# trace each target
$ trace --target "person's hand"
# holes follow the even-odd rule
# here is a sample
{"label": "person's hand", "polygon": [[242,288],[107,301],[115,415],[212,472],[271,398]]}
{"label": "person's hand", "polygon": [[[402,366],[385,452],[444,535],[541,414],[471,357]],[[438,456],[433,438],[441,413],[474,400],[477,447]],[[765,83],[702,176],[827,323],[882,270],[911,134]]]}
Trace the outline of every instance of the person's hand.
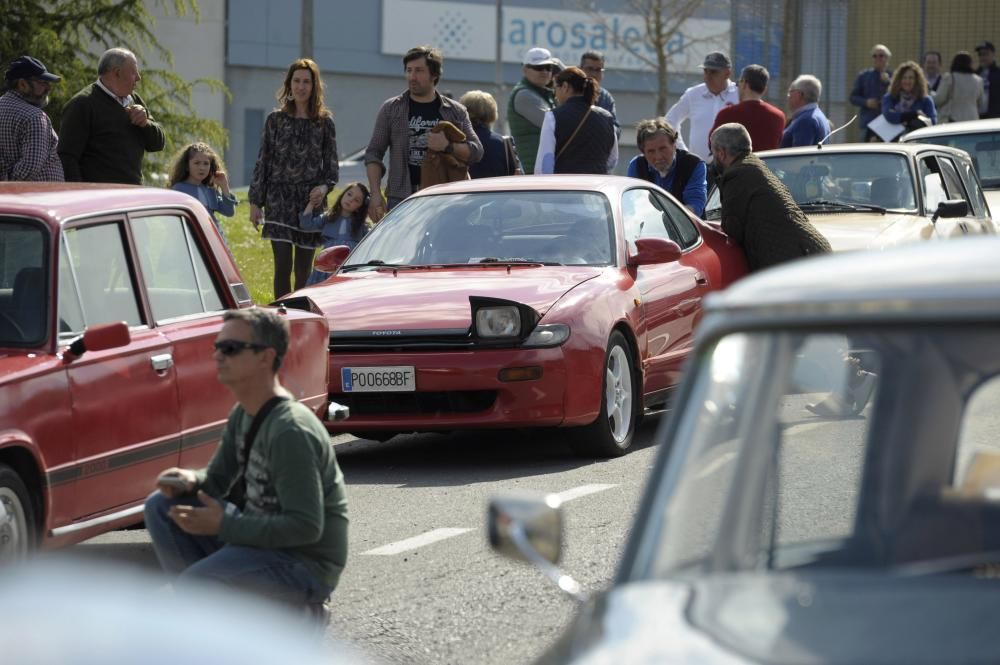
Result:
{"label": "person's hand", "polygon": [[875,98],[869,98],[866,102],[867,107],[874,110],[881,108],[881,103],[879,99]]}
{"label": "person's hand", "polygon": [[312,213],[315,206],[313,204],[311,200],[310,200],[305,207],[302,213],[303,214],[308,215]]}
{"label": "person's hand", "polygon": [[386,203],[384,198],[378,188],[375,188],[371,194],[369,206],[369,216],[373,222],[378,222],[386,215]]}
{"label": "person's hand", "polygon": [[254,204],[250,204],[250,209],[249,218],[255,229],[255,230],[259,228],[261,223],[263,219],[263,213],[260,207]]}
{"label": "person's hand", "polygon": [[148,123],[148,114],[145,108],[140,105],[134,104],[126,108],[131,123],[139,127],[145,127]]}
{"label": "person's hand", "polygon": [[220,170],[215,173],[214,178],[214,184],[220,188],[223,192],[228,195],[230,193],[228,177],[226,173]]}
{"label": "person's hand", "polygon": [[329,188],[325,185],[318,185],[311,190],[309,194],[309,203],[314,207],[320,206],[329,190]]}
{"label": "person's hand", "polygon": [[166,497],[173,498],[183,494],[192,492],[197,484],[197,478],[193,470],[175,467],[171,467],[162,472],[157,479],[157,487]]}
{"label": "person's hand", "polygon": [[198,499],[203,503],[202,507],[182,505],[177,505],[170,508],[169,515],[174,522],[185,532],[194,535],[217,535],[221,529],[221,525],[224,514],[224,509],[221,503],[202,491],[198,491]]}
{"label": "person's hand", "polygon": [[428,149],[439,152],[441,152],[445,150],[450,142],[443,132],[429,132],[427,135],[427,145]]}

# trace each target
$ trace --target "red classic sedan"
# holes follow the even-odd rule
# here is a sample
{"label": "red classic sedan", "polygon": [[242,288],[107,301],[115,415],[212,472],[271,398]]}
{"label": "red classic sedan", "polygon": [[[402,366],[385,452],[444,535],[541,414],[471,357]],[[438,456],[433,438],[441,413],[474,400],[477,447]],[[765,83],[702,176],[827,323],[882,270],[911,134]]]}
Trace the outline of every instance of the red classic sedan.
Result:
{"label": "red classic sedan", "polygon": [[[156,475],[168,466],[202,467],[214,451],[234,399],[217,381],[213,347],[225,310],[252,306],[250,296],[228,250],[203,207],[189,196],[168,190],[124,186],[0,183],[0,562],[23,557],[30,548],[64,545],[142,520],[142,502],[155,485]],[[328,326],[322,314],[286,309],[293,341],[280,377],[295,396],[318,411],[326,404]]]}
{"label": "red classic sedan", "polygon": [[397,206],[349,255],[346,246],[327,249],[317,263],[336,274],[324,282],[291,295],[308,295],[330,319],[330,398],[350,408],[350,420],[328,423],[329,430],[382,439],[401,432],[510,427],[574,427],[573,444],[583,455],[621,456],[630,446],[644,406],[660,403],[678,382],[705,294],[727,285],[747,270],[741,249],[729,245],[725,236],[699,220],[662,189],[640,180],[610,176],[539,176],[472,180],[424,189]]}

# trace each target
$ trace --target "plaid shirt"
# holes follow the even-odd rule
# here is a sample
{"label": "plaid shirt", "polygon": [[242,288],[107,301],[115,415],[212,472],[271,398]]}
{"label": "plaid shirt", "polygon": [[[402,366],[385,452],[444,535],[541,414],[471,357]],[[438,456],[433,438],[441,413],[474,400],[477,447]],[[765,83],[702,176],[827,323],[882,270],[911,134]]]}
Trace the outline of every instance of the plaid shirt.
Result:
{"label": "plaid shirt", "polygon": [[[409,148],[409,93],[405,92],[399,96],[385,100],[377,116],[373,133],[364,157],[366,165],[370,163],[377,163],[384,169],[383,158],[387,149],[391,150],[388,182],[386,188],[386,197],[406,198],[413,192],[407,160]],[[441,103],[440,114],[442,121],[449,121],[464,132],[470,151],[469,164],[477,162],[483,157],[483,148],[471,124],[467,110],[463,105],[443,95],[439,95]]]}
{"label": "plaid shirt", "polygon": [[0,96],[0,180],[23,181],[64,181],[64,175],[62,165],[57,153],[58,137],[47,114],[41,108],[28,103],[18,91],[11,90]]}

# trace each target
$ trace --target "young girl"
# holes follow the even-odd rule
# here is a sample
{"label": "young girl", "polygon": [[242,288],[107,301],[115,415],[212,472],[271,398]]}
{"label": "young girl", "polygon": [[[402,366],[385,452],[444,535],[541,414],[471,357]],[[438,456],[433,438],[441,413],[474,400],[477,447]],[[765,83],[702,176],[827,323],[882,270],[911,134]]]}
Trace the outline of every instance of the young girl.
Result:
{"label": "young girl", "polygon": [[[355,182],[348,185],[328,212],[314,216],[312,203],[308,203],[300,217],[300,228],[313,230],[321,228],[324,248],[341,245],[347,246],[353,249],[367,232],[366,221],[370,197],[368,188],[360,182]],[[307,281],[307,286],[315,284],[328,278],[329,274],[315,269]]]}
{"label": "young girl", "polygon": [[172,189],[183,192],[199,200],[210,214],[225,242],[226,238],[216,213],[229,217],[234,216],[234,207],[238,202],[235,196],[230,192],[228,178],[221,160],[218,156],[207,144],[198,142],[187,145],[176,157],[171,169],[170,184]]}

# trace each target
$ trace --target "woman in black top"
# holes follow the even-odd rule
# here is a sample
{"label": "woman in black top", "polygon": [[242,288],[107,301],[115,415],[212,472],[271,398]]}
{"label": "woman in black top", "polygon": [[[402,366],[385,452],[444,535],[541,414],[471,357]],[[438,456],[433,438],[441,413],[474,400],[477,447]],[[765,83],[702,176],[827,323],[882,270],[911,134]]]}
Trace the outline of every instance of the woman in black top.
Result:
{"label": "woman in black top", "polygon": [[557,107],[546,113],[541,131],[540,142],[535,164],[535,173],[577,173],[608,174],[618,162],[618,148],[613,116],[608,111],[594,105],[600,88],[596,80],[588,76],[579,67],[568,67],[554,77]]}
{"label": "woman in black top", "polygon": [[465,93],[459,101],[467,110],[473,127],[485,151],[480,161],[469,165],[470,178],[479,178],[512,175],[521,175],[523,171],[512,140],[507,139],[491,129],[499,116],[496,101],[490,93],[478,90],[473,90]]}

